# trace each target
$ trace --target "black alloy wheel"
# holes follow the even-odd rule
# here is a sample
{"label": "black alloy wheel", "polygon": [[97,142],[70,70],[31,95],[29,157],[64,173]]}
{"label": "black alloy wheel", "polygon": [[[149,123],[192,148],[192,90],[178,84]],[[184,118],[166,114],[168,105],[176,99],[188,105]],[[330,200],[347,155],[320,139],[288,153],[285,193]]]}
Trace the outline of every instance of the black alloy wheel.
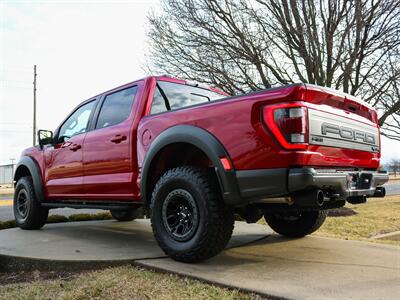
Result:
{"label": "black alloy wheel", "polygon": [[172,238],[178,241],[187,241],[193,236],[197,229],[199,222],[199,212],[195,201],[192,195],[187,191],[183,189],[175,189],[168,194],[162,206],[162,214],[163,224]]}
{"label": "black alloy wheel", "polygon": [[15,219],[17,226],[23,229],[29,230],[36,229],[40,229],[46,223],[48,215],[49,210],[41,205],[40,201],[37,199],[34,188],[33,182],[31,177],[21,177],[17,182],[15,187],[13,208]]}
{"label": "black alloy wheel", "polygon": [[28,214],[29,210],[28,196],[26,190],[23,189],[19,191],[16,197],[16,208],[22,220],[25,220]]}

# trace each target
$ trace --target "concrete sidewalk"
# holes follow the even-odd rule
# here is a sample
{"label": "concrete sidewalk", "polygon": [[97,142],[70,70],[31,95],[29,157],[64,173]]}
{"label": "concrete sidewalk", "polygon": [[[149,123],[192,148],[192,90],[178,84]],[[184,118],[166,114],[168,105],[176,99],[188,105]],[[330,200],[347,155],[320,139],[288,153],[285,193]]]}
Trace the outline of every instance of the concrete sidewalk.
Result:
{"label": "concrete sidewalk", "polygon": [[397,299],[400,292],[400,247],[315,237],[308,237],[301,239],[286,239],[272,233],[267,226],[237,222],[235,226],[235,231],[227,250],[215,257],[205,262],[197,264],[185,264],[176,262],[166,257],[158,247],[154,240],[147,220],[137,220],[132,222],[120,223],[113,221],[100,221],[47,225],[40,231],[24,231],[17,229],[0,230],[0,266],[6,267],[11,260],[15,266],[20,260],[25,264],[33,262],[47,265],[58,261],[66,266],[99,262],[103,263],[112,262],[129,263],[180,274],[209,282],[255,292],[265,295],[296,299]]}
{"label": "concrete sidewalk", "polygon": [[262,294],[292,299],[400,299],[400,248],[373,244],[324,238],[310,237],[294,240],[285,239],[276,235],[272,235],[266,239],[244,247],[239,247],[227,250],[219,256],[204,263],[193,266],[176,262],[169,259],[140,260],[139,265],[184,275],[214,283],[237,288]]}
{"label": "concrete sidewalk", "polygon": [[[167,257],[157,245],[153,236],[149,220],[140,219],[132,222],[118,222],[113,220],[76,222],[67,223],[47,224],[40,230],[35,231],[23,230],[17,228],[0,230],[0,255],[42,260],[83,261],[102,261],[117,260],[130,261],[148,258]],[[233,247],[249,243],[265,237],[268,233],[267,227],[256,224],[246,226],[237,226],[235,233],[228,246]]]}

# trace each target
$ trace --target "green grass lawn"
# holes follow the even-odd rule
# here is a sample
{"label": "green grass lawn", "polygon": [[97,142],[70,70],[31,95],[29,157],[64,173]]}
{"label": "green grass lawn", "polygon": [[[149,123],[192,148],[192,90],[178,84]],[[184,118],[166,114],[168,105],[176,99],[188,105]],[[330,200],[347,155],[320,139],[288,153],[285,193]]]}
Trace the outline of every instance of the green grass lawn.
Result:
{"label": "green grass lawn", "polygon": [[332,237],[344,239],[350,239],[384,243],[389,244],[400,245],[400,241],[378,240],[373,240],[369,238],[379,234],[392,232],[400,230],[400,196],[396,196],[388,196],[383,199],[368,200],[368,202],[364,204],[352,205],[346,205],[346,207],[353,209],[357,214],[352,216],[340,217],[328,217],[323,226],[313,235]]}
{"label": "green grass lawn", "polygon": [[199,282],[195,280],[179,277],[175,275],[158,273],[131,266],[123,266],[97,271],[82,273],[67,280],[38,280],[31,282],[0,286],[0,300],[35,299],[116,299],[169,299],[173,300],[182,299],[266,299],[257,295],[239,292],[238,290],[231,290]]}

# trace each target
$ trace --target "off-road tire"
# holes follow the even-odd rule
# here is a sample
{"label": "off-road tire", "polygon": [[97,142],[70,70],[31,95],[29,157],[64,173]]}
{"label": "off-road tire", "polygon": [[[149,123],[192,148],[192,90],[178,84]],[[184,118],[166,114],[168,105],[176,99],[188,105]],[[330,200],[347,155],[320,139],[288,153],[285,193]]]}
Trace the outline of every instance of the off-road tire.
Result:
{"label": "off-road tire", "polygon": [[115,220],[124,222],[127,221],[131,221],[137,218],[138,216],[138,208],[133,208],[135,209],[119,210],[110,210],[110,212],[112,216]]}
{"label": "off-road tire", "polygon": [[[234,225],[234,218],[233,209],[223,203],[216,177],[211,171],[189,166],[185,166],[172,169],[168,171],[158,180],[152,193],[151,206],[151,223],[154,235],[159,245],[166,254],[175,260],[188,263],[195,263],[213,257],[224,249],[231,237]],[[197,222],[197,228],[187,240],[177,240],[166,224],[167,218],[163,219],[164,207],[171,197],[183,197],[183,196],[191,198],[192,204],[192,208],[197,210],[197,218],[191,222],[193,223]]]}
{"label": "off-road tire", "polygon": [[288,237],[302,237],[312,233],[319,229],[325,220],[327,215],[327,210],[316,210],[314,211],[288,212],[271,212],[265,211],[264,216],[265,220],[270,227],[276,232],[281,235]]}
{"label": "off-road tire", "polygon": [[[29,230],[39,229],[45,225],[47,220],[49,209],[42,207],[35,194],[33,185],[31,177],[23,177],[18,180],[15,188],[14,197],[13,208],[16,225],[22,229]],[[22,205],[22,203],[26,203],[26,206]]]}

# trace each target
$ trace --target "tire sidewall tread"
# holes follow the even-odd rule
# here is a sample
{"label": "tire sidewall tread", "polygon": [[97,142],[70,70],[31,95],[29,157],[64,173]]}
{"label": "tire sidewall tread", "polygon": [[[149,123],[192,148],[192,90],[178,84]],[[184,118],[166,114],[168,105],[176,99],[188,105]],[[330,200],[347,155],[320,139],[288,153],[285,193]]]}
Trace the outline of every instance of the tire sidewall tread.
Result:
{"label": "tire sidewall tread", "polygon": [[305,211],[301,212],[302,214],[301,219],[297,221],[287,221],[277,217],[277,214],[266,211],[264,215],[265,220],[270,227],[276,232],[281,235],[288,237],[292,237],[296,238],[303,237],[310,234],[314,232],[320,228],[324,222],[327,216],[327,210],[316,210],[314,211]]}
{"label": "tire sidewall tread", "polygon": [[[31,177],[23,177],[18,180],[16,185],[14,195],[13,208],[15,219],[17,226],[23,229],[28,230],[32,230],[39,229],[45,225],[47,220],[48,214],[48,209],[41,206],[40,202],[37,200],[34,189],[33,183]],[[25,190],[28,196],[28,202],[29,208],[27,217],[25,219],[21,218],[17,209],[17,197],[22,188]]]}
{"label": "tire sidewall tread", "polygon": [[[232,234],[234,221],[233,216],[233,211],[223,203],[218,188],[216,180],[211,172],[195,167],[186,166],[172,169],[168,171],[160,178],[155,187],[152,194],[152,200],[150,210],[152,227],[155,238],[164,252],[175,260],[192,263],[201,261],[209,258],[215,255],[224,249]],[[170,237],[163,224],[161,214],[161,209],[163,201],[168,193],[177,188],[182,188],[191,193],[196,202],[199,214],[199,222],[197,230],[195,234],[189,241],[183,242],[179,242]]]}

